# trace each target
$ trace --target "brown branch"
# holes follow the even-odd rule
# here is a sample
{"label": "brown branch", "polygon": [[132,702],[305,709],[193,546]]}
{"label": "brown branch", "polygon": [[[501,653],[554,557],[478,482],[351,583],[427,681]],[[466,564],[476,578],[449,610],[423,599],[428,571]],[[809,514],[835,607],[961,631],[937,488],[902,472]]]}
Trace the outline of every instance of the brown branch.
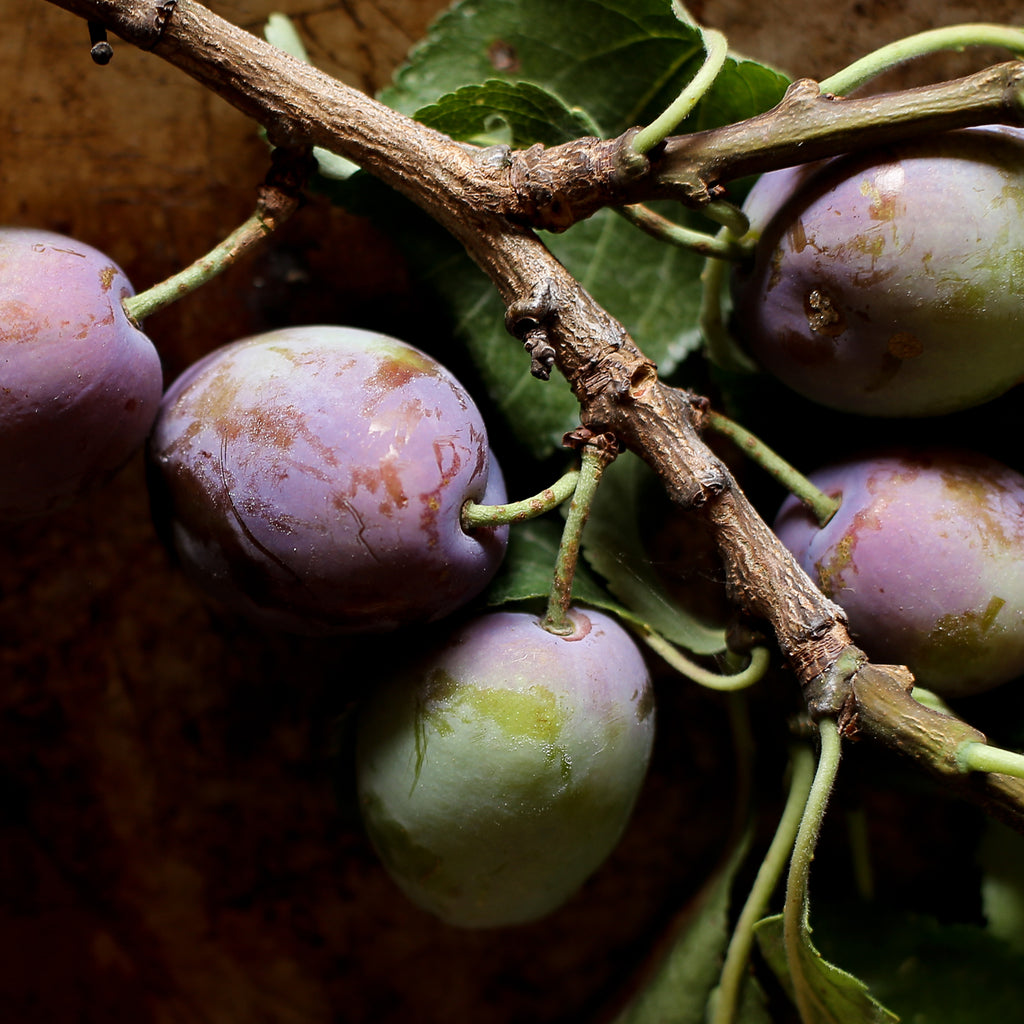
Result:
{"label": "brown branch", "polygon": [[[740,124],[670,141],[651,163],[631,152],[628,135],[610,142],[586,139],[547,151],[532,149],[523,154],[460,145],[353,90],[214,15],[193,0],[50,0],[171,62],[263,125],[274,143],[295,148],[318,145],[348,157],[418,203],[454,235],[489,276],[508,307],[508,327],[529,345],[538,375],[557,365],[579,399],[582,422],[596,433],[610,431],[654,468],[674,500],[712,523],[736,605],[769,623],[800,682],[813,715],[843,714],[848,736],[856,730],[948,774],[948,752],[959,744],[961,732],[939,722],[906,695],[891,699],[893,671],[871,666],[851,642],[841,609],[822,594],[756,513],[728,471],[700,439],[702,399],[660,383],[654,366],[619,323],[592,299],[533,233],[533,226],[564,226],[604,205],[670,194],[698,204],[725,178],[938,127],[1020,118],[1021,64],[1009,64],[946,86],[860,101],[822,98],[813,83],[799,82],[775,110]],[[993,776],[970,789],[1024,829],[1024,784]]]}

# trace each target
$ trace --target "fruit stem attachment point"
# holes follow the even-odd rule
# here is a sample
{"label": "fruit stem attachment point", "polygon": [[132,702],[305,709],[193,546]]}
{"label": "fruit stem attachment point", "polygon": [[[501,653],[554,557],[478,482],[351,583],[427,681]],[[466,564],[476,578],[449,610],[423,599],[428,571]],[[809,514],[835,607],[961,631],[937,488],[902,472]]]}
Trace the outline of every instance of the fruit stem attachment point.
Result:
{"label": "fruit stem attachment point", "polygon": [[685,119],[709,89],[724,65],[728,50],[726,37],[715,29],[699,28],[706,55],[704,63],[669,107],[652,122],[633,137],[632,148],[638,154],[645,154],[668,137],[681,121]]}
{"label": "fruit stem attachment point", "polygon": [[1008,750],[977,741],[966,741],[956,751],[956,761],[960,771],[966,774],[972,772],[983,772],[1003,774],[1024,779],[1024,754]]}
{"label": "fruit stem attachment point", "polygon": [[859,59],[847,67],[819,83],[821,92],[839,96],[844,96],[862,86],[885,71],[915,58],[949,50],[960,51],[970,46],[995,46],[1005,48],[1018,55],[1024,55],[1024,29],[1004,25],[983,23],[967,23],[924,31],[886,45]]}
{"label": "fruit stem attachment point", "polygon": [[755,436],[737,423],[717,412],[708,411],[705,421],[708,427],[718,433],[731,439],[769,474],[808,506],[820,526],[826,525],[839,509],[841,503],[820,490],[805,476]]}
{"label": "fruit stem attachment point", "polygon": [[611,434],[594,435],[583,427],[566,436],[565,444],[581,448],[581,465],[567,513],[557,556],[546,612],[541,622],[542,627],[549,632],[561,635],[570,635],[574,627],[568,615],[572,597],[572,587],[579,556],[582,533],[589,516],[595,494],[605,468],[618,454],[618,443]]}
{"label": "fruit stem attachment point", "polygon": [[535,518],[552,510],[572,496],[579,478],[580,469],[574,468],[568,471],[551,486],[531,497],[510,503],[495,505],[478,504],[470,500],[465,503],[461,512],[461,525],[464,532],[469,533],[476,529],[519,523]]}
{"label": "fruit stem attachment point", "polygon": [[[228,268],[280,226],[299,206],[299,190],[296,182],[288,180],[289,168],[282,173],[279,165],[275,164],[260,191],[256,209],[245,221],[205,255],[172,276],[125,300],[122,305],[130,319],[139,324],[149,316],[195,290]],[[287,151],[275,150],[275,160],[279,159],[278,155]],[[294,163],[296,154],[290,154]]]}

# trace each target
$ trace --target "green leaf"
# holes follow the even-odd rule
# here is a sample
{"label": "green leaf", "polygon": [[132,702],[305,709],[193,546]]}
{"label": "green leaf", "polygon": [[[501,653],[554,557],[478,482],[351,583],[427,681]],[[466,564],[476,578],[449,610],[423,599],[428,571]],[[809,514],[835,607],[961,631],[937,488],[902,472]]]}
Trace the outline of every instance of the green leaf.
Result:
{"label": "green leaf", "polygon": [[[496,606],[517,602],[546,600],[550,592],[556,559],[562,532],[559,523],[552,519],[541,518],[514,525],[510,528],[508,549],[501,570],[484,595],[487,605]],[[612,599],[597,580],[582,565],[578,565],[573,582],[573,600],[620,615],[629,613]]]}
{"label": "green leaf", "polygon": [[[585,110],[606,138],[653,119],[670,104],[704,61],[699,30],[677,19],[671,0],[461,0],[435,21],[426,39],[415,47],[380,99],[410,115],[465,85],[498,78],[539,84],[571,106]],[[782,74],[753,62],[729,59],[725,74],[693,113],[685,130],[695,130],[763,111],[778,102],[788,82]]]}
{"label": "green leaf", "polygon": [[[535,143],[550,145],[587,134],[611,136],[654,118],[671,102],[704,60],[699,31],[677,19],[670,0],[462,0],[439,17],[380,99],[459,140],[524,148]],[[540,383],[528,375],[528,357],[504,329],[504,307],[488,279],[449,238],[397,200],[378,194],[368,212],[387,217],[417,276],[449,311],[454,332],[467,348],[496,411],[533,456],[544,457],[559,449],[562,435],[578,424],[577,403],[562,380]],[[553,251],[600,304],[617,317],[666,377],[700,344],[697,323],[702,259],[649,237],[608,210],[558,236],[546,237]],[[694,131],[758,113],[778,102],[788,82],[781,74],[752,62],[729,59],[722,74],[682,128]],[[705,229],[718,229],[673,204],[672,216]],[[351,195],[337,185],[333,195],[351,205]],[[399,219],[381,208],[391,203],[405,212]]]}
{"label": "green leaf", "polygon": [[726,648],[724,629],[706,625],[673,600],[656,574],[643,543],[639,525],[642,521],[641,505],[654,477],[652,471],[636,456],[624,454],[607,467],[603,475],[582,540],[582,550],[587,563],[607,580],[610,592],[642,622],[669,640],[696,654],[716,654]]}
{"label": "green leaf", "polygon": [[[865,983],[849,973],[826,961],[811,942],[809,929],[804,921],[799,946],[799,982],[810,994],[811,1017],[801,1024],[896,1024],[900,1019],[870,995]],[[783,914],[762,919],[755,927],[755,933],[762,955],[792,997],[795,981],[785,951]]]}
{"label": "green leaf", "polygon": [[503,144],[522,149],[535,143],[555,145],[572,139],[596,134],[597,129],[582,110],[569,108],[562,100],[547,90],[525,81],[517,82],[491,79],[479,85],[468,85],[446,94],[430,105],[419,110],[416,115],[417,120],[456,139],[480,145]]}
{"label": "green leaf", "polygon": [[[709,1000],[717,984],[722,960],[729,938],[729,914],[730,896],[736,873],[743,861],[748,845],[744,840],[715,873],[681,919],[678,928],[650,979],[614,1019],[613,1024],[705,1024]],[[770,1018],[763,1005],[758,989],[752,980],[746,985],[736,1024],[770,1024]]]}
{"label": "green leaf", "polygon": [[878,904],[855,902],[817,907],[816,916],[823,950],[850,965],[880,999],[909,1024],[972,1024],[1019,1021],[1024,1000],[1024,955],[977,924],[944,923],[930,916],[906,910],[892,910]]}

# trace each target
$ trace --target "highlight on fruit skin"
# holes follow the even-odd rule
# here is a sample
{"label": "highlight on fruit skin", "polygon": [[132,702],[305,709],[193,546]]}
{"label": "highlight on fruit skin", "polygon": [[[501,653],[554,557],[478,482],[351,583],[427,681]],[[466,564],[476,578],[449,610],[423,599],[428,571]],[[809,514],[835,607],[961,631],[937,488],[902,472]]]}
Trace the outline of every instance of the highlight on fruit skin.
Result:
{"label": "highlight on fruit skin", "polygon": [[104,254],[93,247],[58,233],[39,229],[6,227],[0,229],[0,522],[11,522],[42,515],[67,507],[111,477],[145,443],[162,394],[162,370],[158,354],[148,337],[129,319],[121,303],[134,292],[124,272]]}
{"label": "highlight on fruit skin", "polygon": [[566,637],[543,630],[538,616],[518,611],[492,611],[462,624],[435,650],[419,658],[369,697],[360,717],[357,739],[357,789],[366,830],[388,873],[411,900],[449,924],[469,928],[505,927],[537,920],[563,905],[607,858],[624,831],[647,771],[654,734],[654,703],[649,674],[639,649],[627,632],[606,614],[576,606],[570,612],[575,631]]}
{"label": "highlight on fruit skin", "polygon": [[821,528],[805,506],[791,495],[782,505],[773,526],[779,537],[823,591],[845,609],[854,638],[874,661],[908,665],[920,685],[948,697],[968,696],[1024,675],[1024,574],[1021,570],[1021,553],[1024,549],[1024,476],[998,461],[976,453],[950,450],[893,451],[852,458],[810,474],[812,483],[842,503],[832,519]]}
{"label": "highlight on fruit skin", "polygon": [[465,389],[447,369],[416,347],[381,334],[346,327],[314,325],[281,329],[224,345],[185,371],[166,391],[148,449],[154,519],[187,574],[225,610],[277,629],[310,634],[377,632],[440,619],[478,595],[502,563],[507,543],[507,526],[463,532],[459,516],[465,502],[501,503],[506,499],[503,479],[490,450],[482,415]]}
{"label": "highlight on fruit skin", "polygon": [[731,331],[759,365],[801,395],[836,410],[874,416],[919,416],[944,414],[983,403],[1005,392],[1024,376],[1021,311],[1024,306],[1024,129],[984,125],[764,174],[754,185],[744,205],[757,241],[753,261],[736,269],[731,284],[734,306]]}

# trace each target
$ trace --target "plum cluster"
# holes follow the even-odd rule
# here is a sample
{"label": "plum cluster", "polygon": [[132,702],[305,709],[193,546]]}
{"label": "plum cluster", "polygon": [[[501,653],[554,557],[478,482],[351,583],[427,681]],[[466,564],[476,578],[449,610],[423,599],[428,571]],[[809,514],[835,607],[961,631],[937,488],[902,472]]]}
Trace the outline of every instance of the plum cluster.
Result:
{"label": "plum cluster", "polygon": [[[794,391],[827,408],[872,417],[934,417],[978,406],[1006,392],[1024,376],[1024,279],[1019,270],[1024,245],[1024,130],[984,125],[764,174],[754,185],[744,205],[756,243],[752,257],[732,277],[733,332],[757,362]],[[787,499],[776,518],[776,532],[808,573],[848,614],[852,631],[873,658],[908,665],[920,684],[951,697],[977,693],[1024,674],[1024,585],[1020,567],[1024,543],[1024,477],[981,454],[930,448],[860,454],[819,470],[810,481],[840,504],[835,516],[822,528],[796,498]]]}
{"label": "plum cluster", "polygon": [[[124,308],[133,291],[123,272],[95,249],[48,231],[0,231],[0,518],[9,522],[69,505],[143,449],[156,527],[183,570],[221,611],[270,628],[303,634],[379,633],[437,622],[468,606],[494,577],[506,554],[508,526],[462,528],[465,503],[504,504],[506,488],[479,409],[457,377],[428,354],[398,339],[348,327],[316,325],[278,330],[226,344],[190,366],[163,392],[159,355]],[[452,620],[430,651],[370,695],[358,730],[359,792],[368,832],[387,869],[411,898],[450,923],[473,928],[510,925],[545,915],[570,897],[619,840],[645,775],[653,736],[653,698],[646,665],[631,636],[606,615],[576,607],[568,636],[548,632],[533,615],[500,611]]]}

